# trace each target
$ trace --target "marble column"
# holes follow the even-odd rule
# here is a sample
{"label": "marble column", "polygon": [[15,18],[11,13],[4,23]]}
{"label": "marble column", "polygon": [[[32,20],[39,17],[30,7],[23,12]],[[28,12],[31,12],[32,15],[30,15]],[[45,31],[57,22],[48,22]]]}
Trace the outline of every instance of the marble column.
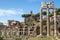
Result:
{"label": "marble column", "polygon": [[23,29],[23,36],[25,32],[25,26]]}
{"label": "marble column", "polygon": [[2,31],[2,35],[4,35],[4,31]]}
{"label": "marble column", "polygon": [[42,36],[43,27],[42,22],[42,10],[41,8],[40,15],[40,36]]}
{"label": "marble column", "polygon": [[56,32],[57,34],[57,30],[56,25],[57,27],[56,20],[56,9],[54,7],[54,36],[57,36]]}
{"label": "marble column", "polygon": [[16,35],[19,36],[19,31],[17,31]]}
{"label": "marble column", "polygon": [[19,27],[17,30],[17,36],[19,36]]}
{"label": "marble column", "polygon": [[9,31],[7,31],[7,35],[9,35]]}
{"label": "marble column", "polygon": [[36,35],[36,26],[34,26],[34,33],[33,33],[35,37]]}
{"label": "marble column", "polygon": [[28,36],[30,36],[30,27],[28,27]]}
{"label": "marble column", "polygon": [[47,8],[47,36],[49,36],[50,32],[50,25],[49,22],[50,24],[49,12],[49,8]]}

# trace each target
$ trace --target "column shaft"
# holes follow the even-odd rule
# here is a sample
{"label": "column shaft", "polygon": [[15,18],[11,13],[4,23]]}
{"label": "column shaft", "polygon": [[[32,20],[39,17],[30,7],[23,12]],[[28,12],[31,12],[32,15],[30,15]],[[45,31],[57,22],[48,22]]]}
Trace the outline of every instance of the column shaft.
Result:
{"label": "column shaft", "polygon": [[49,22],[50,24],[49,15],[49,8],[47,8],[47,36],[49,36],[50,32],[50,25]]}
{"label": "column shaft", "polygon": [[23,27],[23,36],[25,33],[25,27]]}
{"label": "column shaft", "polygon": [[38,35],[36,33],[36,27],[34,25],[34,36]]}
{"label": "column shaft", "polygon": [[42,20],[42,10],[41,8],[40,15],[40,36],[42,36],[42,32],[43,30],[42,27],[43,29]]}
{"label": "column shaft", "polygon": [[54,9],[54,36],[58,35],[55,33],[57,32],[56,27],[57,26],[56,21],[56,9]]}
{"label": "column shaft", "polygon": [[28,27],[28,36],[30,36],[30,27]]}

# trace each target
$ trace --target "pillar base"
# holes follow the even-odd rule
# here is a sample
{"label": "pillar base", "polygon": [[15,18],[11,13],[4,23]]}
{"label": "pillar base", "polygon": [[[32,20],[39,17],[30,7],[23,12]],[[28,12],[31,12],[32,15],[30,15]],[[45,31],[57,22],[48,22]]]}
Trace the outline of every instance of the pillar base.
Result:
{"label": "pillar base", "polygon": [[42,34],[39,35],[42,36]]}
{"label": "pillar base", "polygon": [[41,34],[36,37],[42,37],[42,34]]}
{"label": "pillar base", "polygon": [[54,34],[54,37],[58,36],[56,35],[58,34]]}
{"label": "pillar base", "polygon": [[49,34],[46,35],[49,37]]}

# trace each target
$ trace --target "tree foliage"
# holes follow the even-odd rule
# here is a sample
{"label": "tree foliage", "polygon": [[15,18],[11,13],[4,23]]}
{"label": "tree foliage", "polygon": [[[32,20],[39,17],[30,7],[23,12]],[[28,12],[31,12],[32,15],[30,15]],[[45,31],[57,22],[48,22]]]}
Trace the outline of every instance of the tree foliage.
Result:
{"label": "tree foliage", "polygon": [[29,17],[31,15],[29,14],[23,14],[22,17]]}
{"label": "tree foliage", "polygon": [[[21,16],[26,18],[26,20],[27,24],[32,25],[33,24],[33,20],[34,22],[36,18],[40,17],[40,12],[36,13],[38,14],[24,14]],[[58,16],[59,14],[60,16],[60,8],[57,8],[56,12]],[[52,17],[54,14],[54,12],[52,12],[50,13],[49,11],[49,17]],[[45,10],[43,13],[42,11],[42,14],[43,16],[47,14]],[[45,19],[44,22],[43,20],[44,24],[46,24],[45,21],[46,23]]]}
{"label": "tree foliage", "polygon": [[57,15],[60,15],[60,8],[57,8],[57,12],[56,10]]}

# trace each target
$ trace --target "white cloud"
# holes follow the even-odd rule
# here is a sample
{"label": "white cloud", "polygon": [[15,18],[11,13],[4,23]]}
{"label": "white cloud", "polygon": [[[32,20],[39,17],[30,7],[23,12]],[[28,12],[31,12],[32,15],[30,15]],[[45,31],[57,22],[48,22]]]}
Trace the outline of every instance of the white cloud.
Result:
{"label": "white cloud", "polygon": [[[7,21],[10,20],[20,20],[18,21],[22,22],[25,20],[21,17],[22,13],[23,15],[24,13],[23,9],[0,9],[0,22],[4,23],[4,25],[7,25]],[[20,15],[18,16],[15,15]],[[13,17],[13,18],[12,19],[12,17]],[[17,18],[18,17],[20,18]],[[4,19],[5,19],[5,20],[4,21]]]}
{"label": "white cloud", "polygon": [[21,9],[0,9],[0,16],[5,15],[13,15],[20,14],[24,14],[23,10]]}

